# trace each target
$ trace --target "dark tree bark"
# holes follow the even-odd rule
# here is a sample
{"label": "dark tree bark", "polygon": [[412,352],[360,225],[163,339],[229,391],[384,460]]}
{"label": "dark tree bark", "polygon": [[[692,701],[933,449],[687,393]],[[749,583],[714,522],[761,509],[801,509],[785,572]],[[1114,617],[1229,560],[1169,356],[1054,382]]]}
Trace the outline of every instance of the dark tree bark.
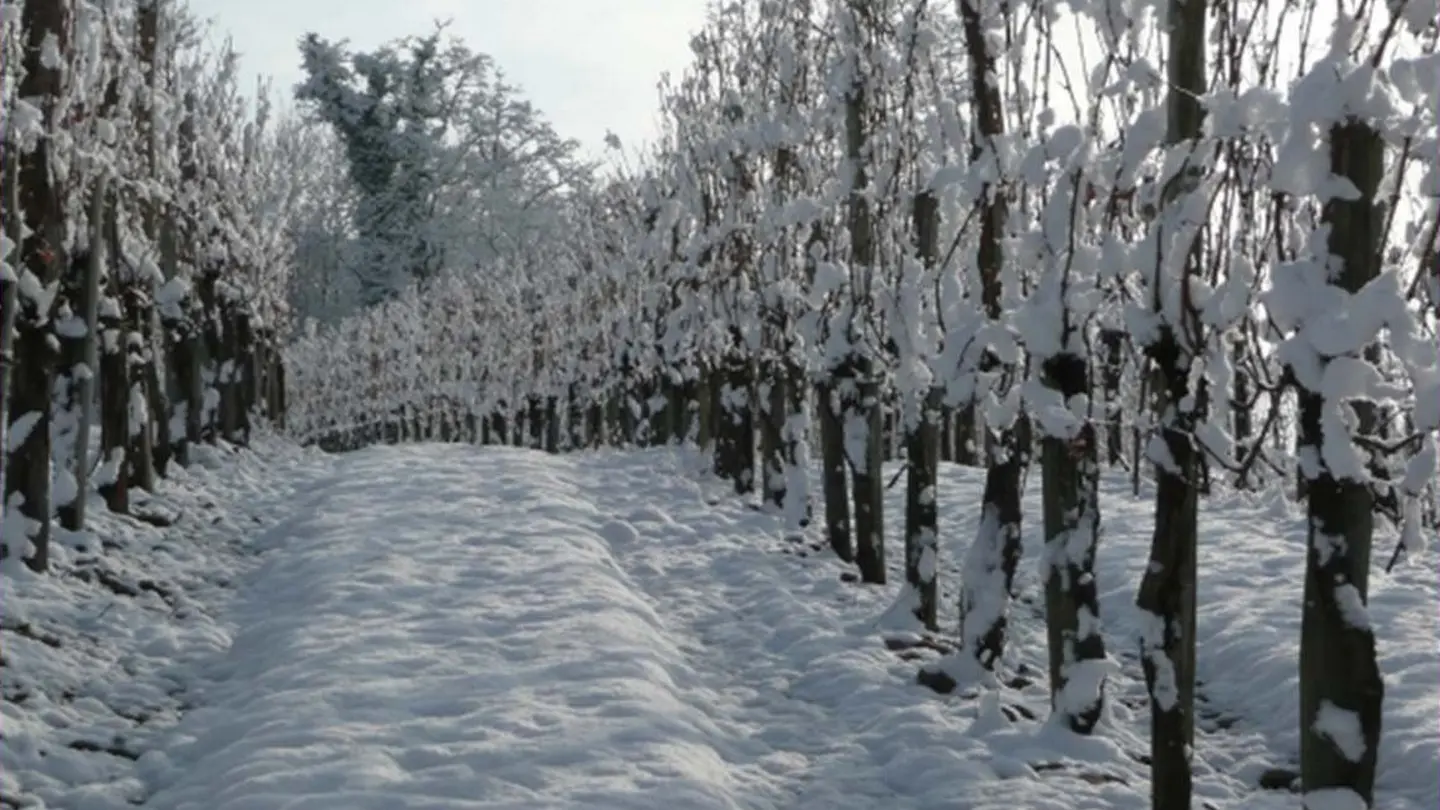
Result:
{"label": "dark tree bark", "polygon": [[653,447],[661,447],[670,443],[673,431],[673,427],[670,420],[671,412],[669,407],[670,397],[669,385],[662,370],[653,378],[647,380],[641,389],[639,398],[643,406],[642,412],[646,418],[647,445]]}
{"label": "dark tree bark", "polygon": [[747,495],[755,490],[755,471],[757,466],[753,368],[750,361],[738,353],[732,360],[728,385],[728,424],[732,432],[732,448],[735,455],[733,474],[734,489],[737,495]]}
{"label": "dark tree bark", "polygon": [[[9,461],[6,440],[9,422],[10,383],[15,360],[13,341],[13,331],[18,305],[18,283],[0,278],[0,481],[4,482]],[[0,260],[13,268],[21,262],[18,248],[22,241],[22,219],[19,202],[19,160],[14,147],[9,142],[0,143],[0,200],[0,222],[4,235],[15,248]],[[0,483],[0,495],[10,490]],[[0,555],[5,554],[5,546],[0,543]],[[0,502],[0,514],[5,507]]]}
{"label": "dark tree bark", "polygon": [[[184,467],[191,463],[191,448],[204,440],[205,424],[204,400],[206,388],[205,377],[205,356],[203,324],[206,314],[201,298],[193,287],[187,287],[185,295],[160,310],[161,322],[174,389],[169,404],[172,422],[177,429],[171,433],[171,456]],[[184,100],[184,110],[178,130],[181,185],[192,185],[199,176],[196,154],[196,101],[194,95],[187,93]],[[182,222],[175,207],[169,206],[162,227],[162,255],[167,264],[178,265],[181,239],[189,245],[185,251],[194,265],[193,236]],[[277,383],[283,393],[283,368],[282,379]]]}
{"label": "dark tree bark", "polygon": [[[139,380],[144,387],[150,424],[151,442],[150,453],[154,474],[164,477],[172,454],[171,411],[165,383],[167,376],[163,352],[165,347],[163,319],[156,317],[161,314],[153,308],[146,312],[139,331],[146,348],[147,362],[144,376]],[[136,96],[135,129],[143,151],[146,174],[152,179],[156,176],[158,148],[154,123],[155,107],[152,95],[158,90],[157,73],[157,53],[159,37],[160,0],[142,0],[136,7],[136,52],[144,72],[144,90]],[[147,193],[138,201],[143,231],[148,242],[161,245],[161,269],[167,279],[173,276],[176,269],[170,237],[168,218],[163,216],[163,205]]]}
{"label": "dark tree bark", "polygon": [[[1100,535],[1098,450],[1093,424],[1086,422],[1074,438],[1046,435],[1042,441],[1043,510],[1047,561],[1045,582],[1049,669],[1053,711],[1076,733],[1089,734],[1097,724],[1103,711],[1105,650],[1100,628],[1098,593],[1094,565]],[[1056,389],[1067,402],[1086,391],[1089,375],[1084,359],[1071,354],[1062,354],[1046,361],[1044,371],[1046,384]]]}
{"label": "dark tree bark", "polygon": [[167,353],[175,388],[174,394],[170,399],[172,421],[179,430],[172,430],[170,456],[183,467],[191,463],[190,448],[200,441],[202,430],[202,407],[204,391],[202,372],[199,332],[192,317],[188,315],[192,302],[188,297],[177,303],[173,313],[162,312],[162,324],[169,349]]}
{"label": "dark tree bark", "polygon": [[746,495],[753,491],[755,482],[756,449],[755,444],[755,417],[752,402],[751,370],[749,360],[741,352],[739,334],[734,336],[737,347],[725,361],[719,395],[715,443],[716,473],[732,482],[736,495]]}
{"label": "dark tree bark", "polygon": [[954,410],[947,406],[942,406],[939,421],[937,440],[939,444],[938,458],[940,462],[951,462],[955,461],[954,448],[954,439],[955,417]]}
{"label": "dark tree bark", "polygon": [[163,327],[157,323],[154,308],[146,313],[148,322],[146,326],[145,338],[148,344],[145,384],[145,390],[152,434],[152,456],[154,472],[159,477],[166,476],[172,456],[173,441],[171,419],[171,407],[164,380],[165,355],[161,352],[165,342]]}
{"label": "dark tree bark", "polygon": [[784,457],[788,466],[786,471],[787,483],[783,506],[786,519],[786,527],[791,536],[798,536],[813,521],[813,505],[809,481],[810,459],[809,451],[810,441],[809,393],[811,389],[804,369],[798,363],[786,363],[788,416],[782,433]]}
{"label": "dark tree bark", "polygon": [[[1191,436],[1209,393],[1204,389],[1190,391],[1188,380],[1201,328],[1187,321],[1196,317],[1190,305],[1189,282],[1202,272],[1198,238],[1186,247],[1183,275],[1176,283],[1181,289],[1183,323],[1163,323],[1157,339],[1145,347],[1151,363],[1150,386],[1166,457],[1154,458],[1156,480],[1155,521],[1149,560],[1137,597],[1137,606],[1150,617],[1150,623],[1141,638],[1141,656],[1151,707],[1152,805],[1187,810],[1192,802],[1191,750],[1193,746],[1194,710],[1198,495],[1204,473],[1201,456],[1192,445]],[[1207,88],[1205,49],[1207,1],[1171,0],[1168,9],[1169,29],[1167,125],[1166,141],[1171,146],[1200,141],[1204,111],[1200,100]],[[1188,189],[1198,181],[1199,166],[1184,167],[1164,192],[1162,222],[1167,231],[1159,240],[1163,245],[1182,225],[1180,214],[1187,204]],[[1159,302],[1164,291],[1155,289],[1152,300]]]}
{"label": "dark tree bark", "polygon": [[1009,603],[1014,595],[1014,578],[1021,555],[1022,481],[1029,459],[1031,445],[1029,421],[1021,414],[1013,428],[1002,432],[994,456],[987,467],[976,536],[964,561],[960,597],[961,643],[983,669],[992,670],[1002,657],[1007,640]]}
{"label": "dark tree bark", "polygon": [[118,234],[113,197],[107,206],[106,251],[110,271],[107,287],[111,305],[101,311],[100,403],[101,453],[106,478],[100,481],[100,490],[110,510],[119,513],[128,513],[131,478],[126,460],[131,434],[131,410],[129,401],[131,388],[130,362],[124,339],[126,329],[118,301],[119,287],[115,263]]}
{"label": "dark tree bark", "polygon": [[129,388],[126,407],[134,410],[136,405],[143,405],[139,414],[133,412],[128,419],[129,427],[126,456],[130,484],[150,492],[156,491],[153,426],[149,417],[149,384],[152,378],[154,358],[152,349],[147,340],[149,323],[152,313],[150,297],[138,283],[131,279],[123,284],[122,306],[127,316],[124,328],[127,358]]}
{"label": "dark tree bark", "polygon": [[213,442],[218,437],[220,410],[223,406],[219,373],[224,360],[223,335],[224,326],[221,315],[217,292],[218,268],[207,266],[201,272],[197,282],[196,293],[199,304],[199,317],[201,377],[203,389],[200,401],[201,407],[201,441]]}
{"label": "dark tree bark", "polygon": [[[226,387],[222,400],[228,402],[226,409],[226,440],[241,447],[249,444],[251,427],[251,380],[247,377],[253,366],[252,362],[254,339],[250,314],[244,301],[237,299],[227,301],[226,313],[228,345]],[[417,414],[417,418],[432,416],[433,414]]]}
{"label": "dark tree bark", "polygon": [[967,402],[955,412],[952,455],[955,463],[965,466],[974,467],[982,466],[980,442],[977,429],[976,410],[973,402]]}
{"label": "dark tree bark", "polygon": [[[760,458],[763,474],[764,499],[776,509],[783,509],[785,504],[787,483],[786,473],[789,466],[786,456],[785,425],[789,415],[788,382],[783,364],[776,360],[765,363],[758,398],[764,409],[760,421]],[[771,340],[780,340],[777,333]]]}
{"label": "dark tree bark", "polygon": [[503,399],[498,402],[489,419],[491,434],[490,442],[496,445],[504,445],[508,443],[509,427],[507,416],[508,404]]}
{"label": "dark tree bark", "polygon": [[[914,592],[916,617],[927,629],[938,630],[938,501],[936,489],[939,459],[939,423],[942,417],[943,389],[933,388],[924,393],[912,423],[907,425],[905,441],[908,473],[905,506],[906,582]],[[939,213],[937,197],[927,191],[916,196],[912,210],[917,254],[926,269],[933,270],[939,259]]]}
{"label": "dark tree bark", "polygon": [[718,386],[717,373],[708,364],[701,369],[695,392],[697,425],[696,436],[696,444],[701,453],[714,458],[715,447],[717,408],[716,390]]}
{"label": "dark tree bark", "polygon": [[1189,807],[1192,789],[1190,748],[1194,737],[1195,650],[1198,528],[1198,452],[1190,439],[1195,422],[1192,415],[1178,411],[1188,392],[1189,363],[1184,363],[1172,332],[1166,331],[1148,353],[1160,373],[1159,409],[1160,436],[1169,458],[1156,465],[1155,519],[1149,561],[1137,595],[1137,607],[1154,617],[1155,629],[1141,637],[1141,661],[1151,702],[1151,742],[1152,796],[1155,807]]}
{"label": "dark tree bark", "polygon": [[604,440],[610,445],[616,447],[628,445],[632,439],[632,433],[628,430],[629,424],[625,415],[628,411],[628,399],[623,389],[623,381],[615,387],[620,390],[607,391],[604,402],[604,427],[603,432]]}
{"label": "dark tree bark", "polygon": [[863,583],[884,584],[887,578],[883,524],[883,466],[882,393],[874,359],[860,352],[859,325],[869,312],[870,303],[866,298],[877,263],[875,219],[866,191],[869,183],[868,149],[870,109],[866,73],[870,68],[865,28],[872,24],[873,11],[865,0],[850,0],[854,62],[845,104],[845,145],[849,171],[846,210],[852,266],[849,374],[844,375],[854,387],[854,395],[844,398],[848,406],[845,416],[846,453],[852,468],[856,561]]}
{"label": "dark tree bark", "polygon": [[[48,570],[51,529],[51,394],[57,357],[52,344],[53,301],[16,294],[13,321],[14,366],[5,445],[0,451],[8,451],[2,509],[13,503],[27,523],[28,549],[22,548],[22,559],[34,572]],[[18,155],[18,212],[28,232],[20,242],[18,265],[46,286],[56,280],[66,265],[62,251],[64,210],[60,190],[52,177],[50,141],[43,137],[32,150]],[[21,9],[24,75],[17,89],[18,97],[39,101],[47,131],[56,127],[55,106],[62,90],[62,66],[42,57],[51,37],[62,55],[69,49],[69,10],[65,0],[28,0]]]}
{"label": "dark tree bark", "polygon": [[1123,347],[1126,335],[1122,329],[1104,329],[1101,334],[1101,342],[1105,352],[1105,360],[1102,373],[1106,407],[1106,459],[1109,466],[1120,466],[1123,462],[1123,416],[1124,406],[1121,400],[1121,385],[1123,369]]}
{"label": "dark tree bark", "polygon": [[599,400],[594,398],[598,395],[591,393],[592,400],[587,410],[587,446],[595,450],[604,445],[606,434],[605,405]]}
{"label": "dark tree bark", "polygon": [[546,427],[545,431],[544,446],[545,451],[552,454],[558,453],[560,449],[561,426],[559,415],[559,400],[557,396],[546,396],[544,418]]}
{"label": "dark tree bark", "polygon": [[[1370,483],[1328,468],[1321,452],[1322,444],[1344,439],[1327,435],[1321,424],[1325,410],[1344,406],[1302,386],[1299,397],[1301,456],[1317,459],[1313,467],[1302,465],[1307,486],[1308,542],[1300,657],[1301,783],[1305,793],[1337,788],[1353,790],[1368,806],[1373,806],[1384,687],[1377,659],[1375,635],[1364,609],[1368,602],[1368,578],[1373,539],[1375,498]],[[1352,119],[1334,126],[1330,133],[1331,171],[1353,183],[1360,193],[1356,200],[1333,198],[1325,206],[1322,219],[1330,226],[1328,250],[1343,263],[1336,285],[1353,294],[1379,274],[1384,222],[1376,194],[1384,172],[1384,139],[1370,124]],[[1358,725],[1364,750],[1354,751],[1327,731],[1335,720]],[[1367,401],[1352,401],[1361,435],[1376,431],[1375,405]]]}
{"label": "dark tree bark", "polygon": [[567,450],[576,451],[585,448],[585,432],[584,409],[578,384],[572,382],[567,388],[567,419]]}
{"label": "dark tree bark", "polygon": [[528,448],[537,450],[543,448],[547,431],[544,398],[537,394],[533,394],[527,398],[527,419],[529,431]]}
{"label": "dark tree bark", "polygon": [[939,562],[937,481],[938,477],[938,414],[941,395],[937,389],[926,397],[918,417],[918,423],[907,432],[907,482],[905,508],[906,582],[915,592],[915,615],[924,626],[933,631],[938,629],[938,566]]}
{"label": "dark tree bark", "polygon": [[282,356],[277,359],[275,370],[275,381],[273,406],[274,420],[276,426],[283,430],[287,427],[287,420],[288,396],[286,367]]}
{"label": "dark tree bark", "polygon": [[841,414],[844,408],[839,392],[831,383],[822,383],[818,389],[818,417],[820,426],[822,465],[822,493],[825,507],[825,533],[832,550],[844,562],[855,562],[855,550],[852,542],[845,442]]}
{"label": "dark tree bark", "polygon": [[701,382],[696,379],[686,379],[677,391],[677,396],[679,403],[679,432],[676,443],[683,445],[693,444],[699,446],[699,433],[701,421]]}
{"label": "dark tree bark", "polygon": [[[1236,345],[1232,351],[1231,362],[1235,369],[1234,376],[1234,389],[1232,401],[1233,427],[1236,447],[1242,453],[1248,451],[1254,432],[1252,410],[1256,404],[1256,397],[1250,377],[1244,366],[1246,352],[1242,346]],[[1242,480],[1240,486],[1245,486],[1246,482]]]}
{"label": "dark tree bark", "polygon": [[69,275],[62,287],[70,308],[70,317],[82,327],[63,330],[61,346],[65,374],[57,394],[57,404],[70,409],[65,419],[72,432],[68,439],[71,444],[69,461],[73,465],[74,493],[67,503],[59,504],[57,512],[63,527],[74,532],[84,529],[89,481],[89,454],[88,441],[94,414],[94,399],[98,352],[98,317],[103,255],[103,215],[107,182],[102,176],[92,194],[90,250],[74,257]]}
{"label": "dark tree bark", "polygon": [[856,562],[862,582],[869,584],[886,584],[887,578],[884,537],[883,505],[884,485],[882,468],[883,456],[880,391],[866,363],[861,363],[856,395],[858,402],[850,417],[856,426],[849,430],[860,439],[846,451],[853,456],[858,450],[860,458],[851,458],[855,512],[854,519]]}
{"label": "dark tree bark", "polygon": [[667,382],[665,396],[665,404],[667,428],[666,444],[684,444],[688,436],[691,397],[689,383],[682,379],[679,371],[667,371]]}
{"label": "dark tree bark", "polygon": [[[976,538],[963,564],[960,603],[961,642],[981,667],[992,669],[999,661],[1006,642],[1008,606],[1012,597],[1014,573],[1021,553],[1021,483],[1031,448],[1029,425],[1023,413],[1013,426],[996,432],[987,460],[987,471]],[[993,140],[1004,134],[1003,108],[996,72],[996,60],[987,43],[987,31],[999,24],[994,9],[983,15],[978,0],[959,0],[958,4],[972,80],[972,102],[978,122],[978,135],[972,146],[972,159],[977,161],[994,148]],[[1004,237],[1009,216],[1008,202],[1002,189],[986,188],[986,202],[981,214],[977,262],[981,276],[983,302],[987,318],[994,320],[1001,318],[1001,273],[1004,263]],[[969,433],[974,426],[974,402],[965,402],[958,439],[968,440],[972,454],[977,448]],[[981,362],[981,370],[993,369],[996,360],[987,353]],[[957,458],[964,462],[967,456],[957,451]]]}

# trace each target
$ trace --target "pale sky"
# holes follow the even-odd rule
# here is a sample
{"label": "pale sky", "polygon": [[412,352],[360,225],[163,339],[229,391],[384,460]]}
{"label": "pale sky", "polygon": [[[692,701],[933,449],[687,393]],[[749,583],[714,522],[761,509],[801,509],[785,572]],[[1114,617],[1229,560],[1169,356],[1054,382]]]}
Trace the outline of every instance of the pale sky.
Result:
{"label": "pale sky", "polygon": [[198,17],[213,20],[216,39],[229,32],[242,55],[243,87],[248,91],[256,74],[272,75],[277,90],[289,99],[291,87],[300,79],[298,40],[310,30],[329,40],[349,39],[357,49],[367,49],[401,36],[428,33],[435,18],[452,18],[451,30],[473,49],[490,55],[563,136],[578,139],[591,157],[601,157],[606,130],[617,133],[630,153],[654,135],[658,112],[657,82],[664,70],[677,74],[689,63],[688,41],[703,23],[705,0],[188,0]]}

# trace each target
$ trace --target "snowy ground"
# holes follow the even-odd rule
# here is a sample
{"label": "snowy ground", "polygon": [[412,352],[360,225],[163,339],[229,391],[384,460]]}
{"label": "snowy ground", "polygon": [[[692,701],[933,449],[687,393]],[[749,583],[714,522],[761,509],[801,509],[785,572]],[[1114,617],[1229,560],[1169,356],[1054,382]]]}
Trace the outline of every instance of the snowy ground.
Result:
{"label": "snowy ground", "polygon": [[[956,808],[1030,810],[1146,807],[1146,709],[1135,656],[1133,598],[1148,541],[1149,505],[1116,485],[1107,491],[1100,573],[1109,645],[1116,666],[1107,718],[1098,735],[1084,740],[1045,724],[1046,691],[1041,681],[984,698],[940,697],[912,683],[918,665],[884,649],[877,622],[897,590],[840,583],[841,565],[822,552],[781,540],[778,521],[700,483],[689,457],[661,451],[550,456],[518,450],[445,446],[374,449],[332,458],[275,447],[222,459],[171,486],[152,506],[181,516],[165,529],[105,517],[98,534],[123,546],[91,557],[143,593],[134,599],[73,575],[39,579],[9,570],[4,577],[4,711],[0,745],[0,803],[79,810],[141,806],[155,810],[347,810],[419,808],[797,808]],[[1298,638],[1302,524],[1283,501],[1227,497],[1203,505],[1200,665],[1205,706],[1197,748],[1197,806],[1295,810],[1298,796],[1255,788],[1262,770],[1292,764],[1297,750],[1296,642]],[[1440,653],[1434,557],[1374,580],[1372,600],[1388,683],[1379,806],[1390,810],[1432,810],[1440,804]],[[940,498],[947,559],[955,560],[971,536],[981,480],[976,471],[943,470]],[[1043,671],[1034,564],[1026,564],[1011,670]],[[887,522],[900,523],[897,485]]]}
{"label": "snowy ground", "polygon": [[197,463],[189,469],[173,468],[158,497],[134,492],[136,519],[109,513],[97,496],[89,504],[92,531],[76,534],[60,531],[52,544],[53,573],[36,577],[12,557],[0,566],[0,808],[57,808],[83,810],[131,806],[148,795],[145,766],[190,701],[185,688],[196,679],[199,666],[227,654],[233,624],[229,611],[239,584],[256,565],[253,544],[288,506],[293,489],[334,461],[277,442],[261,441],[259,454],[207,447],[194,448]]}

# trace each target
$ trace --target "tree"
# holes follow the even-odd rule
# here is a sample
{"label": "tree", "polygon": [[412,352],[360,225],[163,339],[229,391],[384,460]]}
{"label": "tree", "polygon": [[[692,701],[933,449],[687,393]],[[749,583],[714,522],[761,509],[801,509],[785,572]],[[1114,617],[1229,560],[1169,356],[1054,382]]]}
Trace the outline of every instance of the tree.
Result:
{"label": "tree", "polygon": [[[341,253],[355,277],[360,305],[369,306],[399,294],[409,282],[432,280],[444,266],[477,266],[488,259],[515,254],[539,239],[554,220],[554,207],[574,185],[584,182],[588,169],[574,161],[575,143],[559,138],[484,54],[474,53],[439,26],[429,36],[398,39],[372,52],[350,53],[345,43],[332,43],[311,32],[299,44],[307,79],[295,87],[296,96],[338,135],[355,196],[349,214],[357,235],[354,246]],[[311,198],[315,209],[331,204],[329,200]]]}
{"label": "tree", "polygon": [[870,150],[868,127],[870,114],[867,85],[872,57],[868,41],[878,26],[878,4],[865,0],[849,0],[843,15],[843,36],[850,53],[850,77],[845,99],[845,154],[847,169],[847,227],[850,245],[850,300],[846,333],[849,350],[834,375],[842,380],[841,388],[847,395],[845,413],[845,452],[852,472],[856,561],[863,583],[884,584],[887,578],[883,525],[882,420],[880,367],[865,345],[864,316],[871,311],[870,297],[878,276],[875,221],[868,195]]}
{"label": "tree", "polygon": [[[989,457],[976,536],[963,562],[960,602],[960,631],[963,653],[986,672],[1000,663],[1006,641],[1008,604],[1020,555],[1022,478],[1031,447],[1029,422],[1023,414],[1017,414],[1013,425],[993,425],[1000,430]],[[977,123],[970,156],[972,163],[998,167],[997,141],[1004,133],[1005,123],[996,57],[991,51],[988,35],[1002,22],[1004,7],[976,0],[959,0],[958,6],[970,74],[971,102]],[[997,184],[987,184],[980,197],[980,226],[975,261],[980,281],[983,312],[971,317],[999,327],[1002,317],[1002,298],[1005,268],[1004,241],[1011,211],[1004,189]],[[1001,357],[988,347],[974,351],[982,357],[963,357],[970,372],[1001,373]],[[971,342],[958,331],[947,341],[960,351]]]}
{"label": "tree", "polygon": [[[1373,807],[1384,687],[1378,663],[1374,630],[1366,613],[1374,524],[1375,498],[1367,462],[1345,426],[1353,413],[1355,438],[1374,438],[1378,426],[1375,405],[1362,391],[1329,391],[1323,381],[1337,373],[1375,372],[1365,353],[1377,330],[1359,330],[1350,345],[1331,346],[1309,359],[1313,371],[1296,362],[1290,367],[1298,380],[1301,472],[1306,481],[1307,549],[1301,641],[1301,783],[1306,796],[1333,789],[1349,790]],[[1377,195],[1384,170],[1384,136],[1356,110],[1348,109],[1326,131],[1331,171],[1359,192],[1325,199],[1322,218],[1329,236],[1308,270],[1348,294],[1357,295],[1378,276],[1383,247],[1382,214]],[[1310,80],[1329,84],[1331,74],[1343,75],[1357,68],[1344,54],[1317,63]],[[1330,328],[1339,312],[1310,312],[1300,326],[1301,332]]]}
{"label": "tree", "polygon": [[[1167,7],[1169,89],[1166,144],[1191,146],[1186,163],[1165,188],[1156,268],[1147,286],[1158,329],[1141,341],[1159,379],[1154,391],[1162,449],[1151,453],[1156,475],[1155,520],[1149,562],[1137,596],[1137,606],[1154,618],[1141,639],[1142,662],[1151,704],[1152,802],[1157,806],[1188,808],[1191,800],[1191,753],[1194,742],[1194,718],[1198,508],[1201,460],[1193,438],[1205,392],[1192,390],[1192,365],[1203,350],[1204,330],[1190,296],[1192,280],[1201,277],[1200,228],[1193,215],[1192,193],[1205,169],[1200,143],[1204,111],[1199,100],[1207,87],[1205,55],[1207,3],[1175,1]],[[1174,263],[1166,254],[1172,249],[1182,256],[1179,279],[1166,278],[1166,266]]]}
{"label": "tree", "polygon": [[[938,630],[939,579],[938,472],[939,452],[938,439],[943,391],[939,386],[929,385],[907,413],[906,454],[907,475],[905,509],[906,581],[914,596],[913,610],[917,619],[928,629]],[[939,217],[938,202],[933,192],[926,190],[916,195],[913,204],[914,229],[918,256],[927,270],[933,270],[939,258]]]}
{"label": "tree", "polygon": [[[4,302],[0,339],[8,380],[14,358],[14,385],[5,385],[5,553],[18,553],[36,570],[47,569],[50,520],[56,512],[67,529],[84,529],[91,484],[97,484],[112,509],[127,510],[129,485],[153,487],[168,462],[170,413],[164,382],[173,374],[182,389],[201,375],[186,375],[183,347],[162,340],[156,329],[157,306],[168,330],[204,332],[184,305],[188,275],[202,259],[229,309],[204,311],[205,326],[233,363],[211,362],[208,377],[231,396],[221,415],[243,426],[261,398],[254,380],[273,377],[279,358],[263,344],[272,330],[246,332],[246,325],[275,314],[272,281],[284,279],[285,252],[254,248],[257,189],[264,186],[238,141],[257,138],[264,120],[245,127],[243,106],[234,94],[233,71],[209,69],[191,18],[154,0],[98,8],[56,2],[27,3],[18,19],[6,15],[5,47],[23,43],[23,56],[4,65],[19,87],[5,81],[6,171]],[[98,391],[102,454],[97,467],[88,442]],[[176,124],[191,135],[183,162],[195,172],[175,171]],[[162,115],[168,94],[190,98],[185,117]],[[120,37],[131,29],[134,49]]]}
{"label": "tree", "polygon": [[24,71],[14,105],[25,111],[31,124],[21,133],[25,141],[17,161],[18,209],[26,232],[19,249],[20,278],[16,284],[12,351],[16,361],[8,412],[5,502],[6,554],[17,553],[31,569],[41,573],[48,569],[51,528],[51,472],[50,399],[57,359],[52,348],[56,287],[67,262],[64,252],[64,205],[52,165],[55,149],[52,137],[58,131],[65,55],[69,45],[69,8],[65,0],[33,0],[23,6],[21,21],[25,37],[22,58]]}

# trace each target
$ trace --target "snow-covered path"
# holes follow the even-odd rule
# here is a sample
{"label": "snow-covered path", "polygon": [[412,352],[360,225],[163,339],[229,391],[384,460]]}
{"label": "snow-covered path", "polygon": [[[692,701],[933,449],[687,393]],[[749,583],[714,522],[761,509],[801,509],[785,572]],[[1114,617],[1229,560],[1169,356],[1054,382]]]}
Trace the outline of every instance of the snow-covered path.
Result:
{"label": "snow-covered path", "polygon": [[[768,517],[707,506],[699,486],[630,455],[551,457],[523,451],[425,447],[369,450],[340,459],[334,475],[303,496],[293,518],[271,531],[275,554],[254,579],[234,618],[241,628],[228,655],[208,672],[167,754],[150,808],[405,808],[488,807],[665,808],[874,807],[904,791],[950,795],[965,776],[964,748],[936,738],[891,740],[888,753],[861,744],[851,721],[905,723],[904,712],[920,713],[927,728],[962,727],[905,680],[914,670],[874,644],[846,636],[833,604],[854,589],[827,575],[829,595],[795,589],[796,562],[775,553],[755,523]],[[902,713],[890,716],[826,657],[851,650],[871,663],[868,688]],[[919,775],[909,762],[940,766],[926,784],[894,784]]]}
{"label": "snow-covered path", "polygon": [[743,736],[705,716],[703,687],[653,609],[631,587],[600,533],[606,517],[576,491],[563,463],[522,452],[427,448],[367,451],[343,459],[332,482],[318,488],[276,536],[287,545],[256,578],[231,653],[182,726],[194,739],[172,750],[176,781],[150,798],[152,808],[422,808],[494,806],[565,807],[732,806],[733,778],[714,751]]}
{"label": "snow-covered path", "polygon": [[[1134,593],[1148,542],[1150,504],[1111,482],[1102,500],[1106,528],[1098,570],[1107,640],[1115,665],[1106,717],[1096,735],[1085,740],[1048,726],[1044,682],[1007,687],[1001,699],[941,698],[912,683],[918,665],[884,649],[877,622],[895,597],[901,556],[899,486],[887,502],[893,585],[882,589],[843,583],[834,557],[782,539],[778,520],[701,481],[687,453],[610,451],[556,457],[523,450],[433,445],[371,449],[341,456],[304,455],[267,469],[257,456],[174,503],[242,484],[215,524],[235,536],[217,556],[187,524],[127,547],[120,560],[151,567],[190,596],[103,609],[136,639],[172,634],[175,644],[109,651],[138,684],[76,676],[53,696],[45,679],[81,666],[66,659],[90,649],[68,635],[59,650],[6,633],[7,681],[31,683],[34,698],[6,703],[0,781],[2,806],[170,810],[384,810],[509,808],[823,810],[1139,810],[1148,807],[1146,705],[1134,655]],[[1297,795],[1255,789],[1264,768],[1292,763],[1297,747],[1296,649],[1303,523],[1283,499],[1208,499],[1202,518],[1200,664],[1204,703],[1196,749],[1196,809],[1297,810]],[[1387,689],[1379,806],[1390,810],[1430,810],[1440,804],[1440,628],[1434,556],[1371,584]],[[946,584],[973,531],[982,475],[947,466],[939,484]],[[1028,526],[1007,671],[1043,669],[1043,625],[1037,607],[1035,526]],[[74,621],[53,578],[7,579],[6,612],[58,634]],[[138,686],[158,705],[169,691],[190,710],[129,728],[114,718]],[[111,728],[126,758],[74,750],[74,739],[105,739]],[[196,547],[193,562],[137,550]],[[1038,514],[1038,488],[1032,480],[1026,514]]]}
{"label": "snow-covered path", "polygon": [[229,652],[190,696],[200,707],[186,715],[155,774],[157,791],[145,806],[156,809],[537,807],[636,808],[874,807],[902,795],[953,802],[971,780],[997,778],[978,756],[981,742],[960,735],[966,722],[906,683],[914,668],[843,627],[846,613],[870,618],[876,605],[834,577],[776,553],[762,528],[772,519],[734,507],[708,507],[699,486],[632,453],[555,458],[522,451],[427,447],[371,450],[338,459],[335,473],[302,496],[291,519],[271,531],[271,561],[256,574],[233,618],[240,629]]}
{"label": "snow-covered path", "polygon": [[[911,683],[915,668],[878,644],[875,623],[894,591],[843,584],[827,555],[782,555],[775,519],[725,497],[716,504],[670,452],[604,453],[559,457],[499,448],[424,446],[372,449],[336,458],[332,472],[300,494],[291,515],[267,535],[269,560],[249,581],[231,619],[240,629],[230,650],[204,673],[170,742],[143,762],[154,792],[145,806],[154,810],[346,810],[424,808],[1014,808],[1140,808],[1146,806],[1142,692],[1122,665],[1103,732],[1085,741],[1037,722],[1008,722],[994,703],[938,698]],[[1299,560],[1273,532],[1295,520],[1280,506],[1233,504],[1208,524],[1207,536],[1249,546],[1253,558],[1236,563],[1223,547],[1209,550],[1201,656],[1214,712],[1234,718],[1198,744],[1197,795],[1216,808],[1295,808],[1294,795],[1253,791],[1259,769],[1282,762],[1294,739],[1293,589],[1276,586]],[[1432,722],[1413,715],[1434,698],[1435,651],[1414,652],[1414,633],[1434,641],[1432,614],[1409,617],[1390,662],[1408,662],[1387,714],[1387,808],[1419,808],[1435,787],[1416,770],[1440,760]],[[1128,604],[1143,556],[1145,504],[1116,491],[1106,502],[1105,610],[1118,660],[1128,657]],[[959,470],[942,482],[951,561],[967,539],[979,477]],[[1434,584],[1418,573],[1411,582],[1380,583],[1375,599],[1405,605],[1434,594]],[[1038,666],[1040,624],[1020,617],[1018,658]],[[1044,688],[1038,683],[1006,699],[1044,719]]]}

